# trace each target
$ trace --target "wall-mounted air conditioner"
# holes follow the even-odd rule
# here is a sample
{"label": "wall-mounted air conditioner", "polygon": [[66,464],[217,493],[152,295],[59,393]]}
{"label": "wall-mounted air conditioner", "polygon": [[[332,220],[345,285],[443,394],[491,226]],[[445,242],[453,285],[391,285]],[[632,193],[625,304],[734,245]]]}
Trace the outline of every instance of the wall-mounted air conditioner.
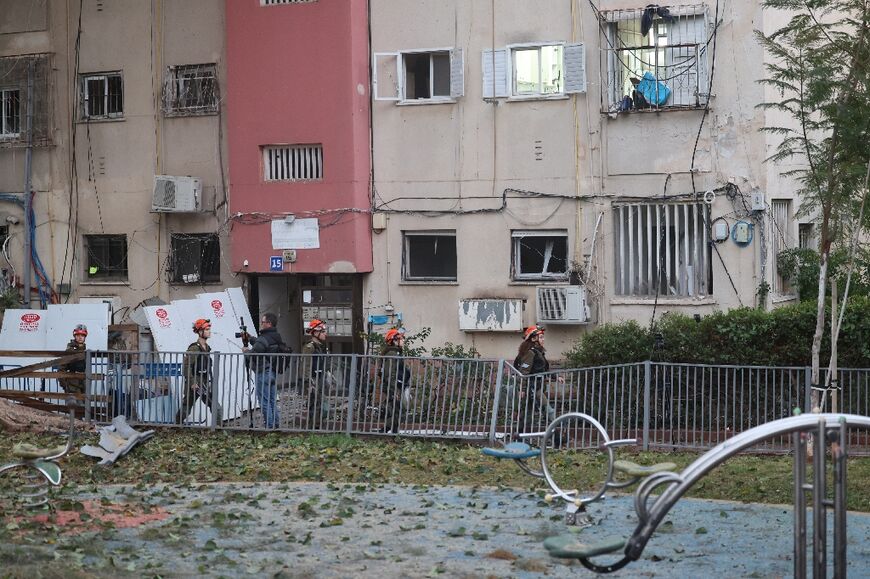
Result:
{"label": "wall-mounted air conditioner", "polygon": [[193,177],[179,176],[155,175],[152,202],[152,212],[201,212],[201,197],[202,187],[201,180]]}
{"label": "wall-mounted air conditioner", "polygon": [[548,324],[584,324],[589,322],[589,309],[587,303],[585,286],[541,286],[536,288],[537,321]]}

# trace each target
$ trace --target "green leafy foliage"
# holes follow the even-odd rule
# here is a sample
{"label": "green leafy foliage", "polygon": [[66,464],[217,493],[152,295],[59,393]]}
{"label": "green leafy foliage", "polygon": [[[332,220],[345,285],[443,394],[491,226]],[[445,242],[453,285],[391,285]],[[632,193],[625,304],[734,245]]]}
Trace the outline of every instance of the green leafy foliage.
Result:
{"label": "green leafy foliage", "polygon": [[[820,265],[820,256],[815,250],[802,248],[792,248],[780,252],[777,258],[778,271],[790,280],[801,301],[816,301],[818,297],[818,285]],[[849,296],[870,296],[870,251],[866,248],[859,248],[855,256],[854,269],[849,290]],[[828,265],[829,277],[838,284],[839,295],[843,297],[849,268],[849,252],[844,248],[831,250]],[[830,296],[830,288],[825,293]]]}
{"label": "green leafy foliage", "polygon": [[18,291],[14,288],[8,288],[0,294],[0,312],[3,312],[7,309],[18,307],[21,303]]}
{"label": "green leafy foliage", "polygon": [[[675,313],[663,314],[652,333],[634,321],[605,325],[581,338],[564,356],[571,367],[583,367],[638,362],[649,359],[659,361],[710,364],[804,366],[810,363],[810,348],[816,321],[816,307],[814,302],[801,302],[767,312],[752,308],[740,308],[725,312],[716,312],[697,321],[691,317]],[[870,367],[870,296],[857,296],[850,299],[845,313],[838,343],[839,367]],[[830,355],[830,306],[825,318],[828,322],[822,341],[822,360]],[[662,348],[655,351],[653,336],[656,332],[663,336]]]}
{"label": "green leafy foliage", "polygon": [[444,345],[432,348],[431,353],[432,357],[467,359],[480,358],[480,354],[474,346],[467,347],[460,344],[454,344],[451,342],[446,342]]}

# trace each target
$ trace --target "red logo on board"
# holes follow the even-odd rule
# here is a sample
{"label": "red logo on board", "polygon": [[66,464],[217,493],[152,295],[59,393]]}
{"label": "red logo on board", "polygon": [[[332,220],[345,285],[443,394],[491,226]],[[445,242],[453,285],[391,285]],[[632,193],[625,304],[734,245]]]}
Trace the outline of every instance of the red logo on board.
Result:
{"label": "red logo on board", "polygon": [[224,316],[225,312],[222,302],[216,299],[211,302],[211,306],[213,309],[216,318],[220,318]]}
{"label": "red logo on board", "polygon": [[37,322],[40,318],[39,314],[33,313],[29,313],[21,316],[22,322],[27,323],[33,323]]}
{"label": "red logo on board", "polygon": [[168,317],[168,312],[164,309],[160,308],[156,310],[155,315],[159,318],[164,319]]}

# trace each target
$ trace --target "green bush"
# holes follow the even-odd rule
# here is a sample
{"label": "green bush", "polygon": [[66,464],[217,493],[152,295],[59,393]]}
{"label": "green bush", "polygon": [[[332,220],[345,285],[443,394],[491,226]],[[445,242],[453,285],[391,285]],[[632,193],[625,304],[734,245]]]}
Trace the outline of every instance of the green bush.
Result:
{"label": "green bush", "polygon": [[[791,366],[808,366],[811,362],[811,345],[816,322],[816,303],[802,302],[767,312],[751,308],[740,308],[725,312],[716,312],[697,321],[692,317],[675,313],[667,313],[660,318],[652,332],[634,321],[604,325],[580,339],[564,355],[570,367],[583,367],[638,362],[649,359],[660,361],[707,364]],[[857,296],[850,299],[840,332],[838,344],[838,366],[843,367],[861,368],[870,367],[870,296]],[[821,354],[822,365],[826,366],[830,355],[830,304],[828,304]],[[654,350],[654,336],[657,332],[663,336],[663,344],[659,350]]]}

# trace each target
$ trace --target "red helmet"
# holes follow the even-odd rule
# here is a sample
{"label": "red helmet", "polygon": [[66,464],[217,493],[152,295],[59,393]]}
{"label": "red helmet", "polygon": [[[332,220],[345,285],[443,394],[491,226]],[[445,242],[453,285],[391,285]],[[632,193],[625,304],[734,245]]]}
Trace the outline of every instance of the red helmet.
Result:
{"label": "red helmet", "polygon": [[404,329],[400,328],[393,328],[386,332],[385,337],[385,341],[388,343],[392,343],[396,340],[401,336],[404,336]]}
{"label": "red helmet", "polygon": [[88,335],[88,331],[86,325],[82,324],[77,324],[79,325],[76,325],[73,331],[73,336],[80,335],[86,336]]}
{"label": "red helmet", "polygon": [[545,333],[545,329],[537,325],[533,325],[535,326],[530,326],[525,329],[524,334],[524,340],[529,340],[536,335]]}
{"label": "red helmet", "polygon": [[193,324],[193,332],[198,333],[202,331],[207,330],[211,328],[211,324],[209,319],[197,319]]}
{"label": "red helmet", "polygon": [[312,319],[308,324],[306,331],[311,334],[320,329],[326,329],[326,326],[324,322],[318,319]]}

